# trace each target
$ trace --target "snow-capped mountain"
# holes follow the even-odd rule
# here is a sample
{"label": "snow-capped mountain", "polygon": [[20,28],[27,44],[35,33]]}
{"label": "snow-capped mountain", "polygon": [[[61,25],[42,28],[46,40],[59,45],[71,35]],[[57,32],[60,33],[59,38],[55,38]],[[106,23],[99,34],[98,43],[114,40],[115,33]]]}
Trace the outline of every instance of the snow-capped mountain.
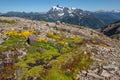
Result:
{"label": "snow-capped mountain", "polygon": [[88,11],[84,11],[80,9],[71,7],[71,8],[66,7],[62,7],[58,5],[57,6],[53,6],[47,13],[46,16],[47,14],[46,20],[49,21],[57,21],[58,20],[62,22],[66,22],[67,23],[80,25],[93,28],[94,25],[94,28],[98,28],[100,24],[102,26],[103,25],[101,21],[94,16],[93,13],[92,13]]}
{"label": "snow-capped mountain", "polygon": [[83,10],[72,7],[70,8],[64,7],[57,5],[58,6],[54,6],[46,13],[48,14],[52,15],[51,14],[55,16],[56,17],[61,17],[65,16],[63,17],[67,16],[71,16],[72,17],[76,15],[83,15],[81,16],[85,15],[89,15],[88,12],[83,11]]}

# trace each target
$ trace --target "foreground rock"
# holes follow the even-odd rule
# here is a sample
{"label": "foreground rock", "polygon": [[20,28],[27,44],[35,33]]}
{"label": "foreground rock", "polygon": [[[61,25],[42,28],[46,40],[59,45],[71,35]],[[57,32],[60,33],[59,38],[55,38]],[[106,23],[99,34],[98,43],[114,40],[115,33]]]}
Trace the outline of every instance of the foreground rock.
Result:
{"label": "foreground rock", "polygon": [[37,38],[35,35],[30,35],[32,36],[29,36],[27,41],[29,45],[33,45],[36,44],[38,39]]}

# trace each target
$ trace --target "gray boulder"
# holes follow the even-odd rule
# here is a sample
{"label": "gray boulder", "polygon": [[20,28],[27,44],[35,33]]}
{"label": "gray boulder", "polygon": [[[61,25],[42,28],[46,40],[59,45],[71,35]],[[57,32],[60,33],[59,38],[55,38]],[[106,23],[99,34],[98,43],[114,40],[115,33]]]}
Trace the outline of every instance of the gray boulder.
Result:
{"label": "gray boulder", "polygon": [[29,45],[33,45],[37,43],[38,38],[34,35],[30,35],[32,36],[29,36],[27,42]]}

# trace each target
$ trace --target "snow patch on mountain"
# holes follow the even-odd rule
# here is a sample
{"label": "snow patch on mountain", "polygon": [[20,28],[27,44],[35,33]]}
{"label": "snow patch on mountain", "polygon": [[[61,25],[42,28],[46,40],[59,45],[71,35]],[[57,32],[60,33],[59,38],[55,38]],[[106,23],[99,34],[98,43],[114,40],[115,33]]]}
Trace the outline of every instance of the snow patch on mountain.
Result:
{"label": "snow patch on mountain", "polygon": [[68,14],[72,17],[75,15],[72,14]]}
{"label": "snow patch on mountain", "polygon": [[68,8],[68,13],[70,14],[74,12],[77,8],[70,7],[72,8]]}
{"label": "snow patch on mountain", "polygon": [[82,13],[78,13],[81,15],[82,15]]}
{"label": "snow patch on mountain", "polygon": [[60,17],[64,15],[64,13],[61,13],[57,15],[60,16]]}
{"label": "snow patch on mountain", "polygon": [[68,13],[71,14],[73,12],[70,10],[68,10]]}

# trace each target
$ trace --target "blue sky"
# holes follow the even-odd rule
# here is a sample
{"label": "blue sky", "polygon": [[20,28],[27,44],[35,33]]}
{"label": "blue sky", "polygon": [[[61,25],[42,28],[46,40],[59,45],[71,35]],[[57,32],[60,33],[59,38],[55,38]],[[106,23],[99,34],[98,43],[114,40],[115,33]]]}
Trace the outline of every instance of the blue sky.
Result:
{"label": "blue sky", "polygon": [[107,10],[120,9],[120,0],[0,0],[0,12],[16,11],[18,11],[23,12],[21,11],[30,12],[44,12],[48,11],[51,7],[58,4],[65,7],[74,7],[79,8],[85,10],[93,11],[100,10]]}

